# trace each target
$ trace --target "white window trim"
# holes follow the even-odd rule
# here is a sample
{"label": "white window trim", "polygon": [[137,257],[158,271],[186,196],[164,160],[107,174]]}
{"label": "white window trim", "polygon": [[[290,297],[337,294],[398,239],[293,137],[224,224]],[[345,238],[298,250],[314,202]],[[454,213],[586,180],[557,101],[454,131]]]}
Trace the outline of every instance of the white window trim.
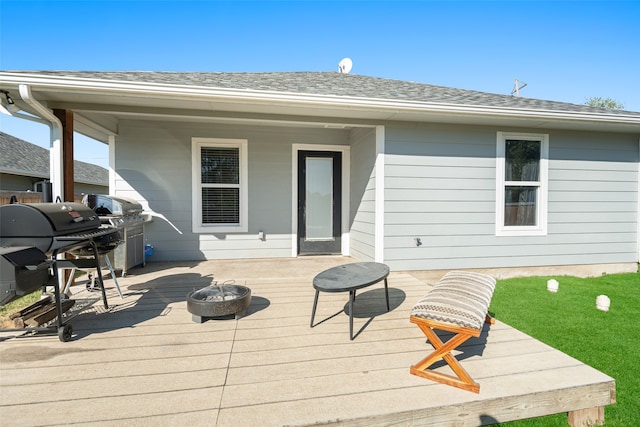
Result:
{"label": "white window trim", "polygon": [[[192,142],[192,230],[195,233],[213,233],[244,232],[248,232],[248,140],[242,139],[206,138],[193,137]],[[201,219],[202,215],[201,188],[201,147],[239,148],[240,188],[240,219],[238,224],[224,224],[220,225],[212,224],[202,224]]]}
{"label": "white window trim", "polygon": [[[547,235],[548,193],[548,170],[549,134],[514,133],[504,132],[497,132],[496,155],[496,236],[536,236]],[[505,150],[506,140],[514,140],[512,139],[522,140],[541,141],[540,166],[540,173],[539,182],[534,183],[539,184],[536,226],[504,226],[504,217],[505,187],[508,183],[505,180]],[[533,183],[519,182],[516,184],[533,184]]]}

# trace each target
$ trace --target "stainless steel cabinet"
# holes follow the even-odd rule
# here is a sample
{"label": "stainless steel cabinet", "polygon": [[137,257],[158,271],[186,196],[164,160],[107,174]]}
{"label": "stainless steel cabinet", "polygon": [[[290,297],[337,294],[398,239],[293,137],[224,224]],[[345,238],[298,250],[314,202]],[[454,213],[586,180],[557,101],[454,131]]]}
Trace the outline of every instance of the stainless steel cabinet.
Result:
{"label": "stainless steel cabinet", "polygon": [[122,270],[122,276],[126,276],[128,269],[140,265],[144,265],[144,224],[141,223],[121,229],[123,241],[114,251],[114,268],[117,270]]}

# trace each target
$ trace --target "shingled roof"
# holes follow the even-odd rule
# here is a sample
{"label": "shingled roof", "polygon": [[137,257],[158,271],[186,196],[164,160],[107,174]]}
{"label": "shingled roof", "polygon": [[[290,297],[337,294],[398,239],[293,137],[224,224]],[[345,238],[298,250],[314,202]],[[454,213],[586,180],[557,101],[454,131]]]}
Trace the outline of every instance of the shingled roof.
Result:
{"label": "shingled roof", "polygon": [[216,72],[151,72],[133,71],[111,72],[87,71],[5,71],[11,73],[22,73],[30,75],[118,82],[135,82],[187,87],[212,88],[297,94],[417,102],[436,104],[457,105],[500,108],[525,109],[613,115],[640,116],[640,112],[635,112],[591,107],[586,105],[552,101],[439,86],[422,83],[334,72],[264,72],[260,73]]}
{"label": "shingled roof", "polygon": [[[49,150],[0,131],[0,151],[2,154],[0,157],[0,172],[34,177],[48,179],[50,175]],[[100,166],[76,160],[74,160],[74,180],[79,183],[108,186],[108,170]]]}

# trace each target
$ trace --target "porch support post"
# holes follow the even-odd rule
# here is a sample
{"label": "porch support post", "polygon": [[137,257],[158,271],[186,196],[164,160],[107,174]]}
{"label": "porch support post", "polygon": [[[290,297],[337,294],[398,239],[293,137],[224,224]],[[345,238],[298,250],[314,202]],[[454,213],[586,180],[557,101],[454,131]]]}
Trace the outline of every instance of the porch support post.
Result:
{"label": "porch support post", "polygon": [[109,195],[115,196],[116,183],[115,160],[115,135],[111,134],[108,137],[108,144],[109,150],[108,148],[109,160]]}
{"label": "porch support post", "polygon": [[73,139],[74,128],[73,119],[73,111],[62,109],[53,109],[54,114],[62,124],[62,173],[64,177],[63,183],[62,196],[61,194],[62,201],[73,202],[75,197],[74,192],[74,180]]}
{"label": "porch support post", "polygon": [[375,172],[375,190],[374,237],[374,254],[376,262],[384,263],[384,220],[385,168],[385,126],[376,126],[375,131],[376,149]]}

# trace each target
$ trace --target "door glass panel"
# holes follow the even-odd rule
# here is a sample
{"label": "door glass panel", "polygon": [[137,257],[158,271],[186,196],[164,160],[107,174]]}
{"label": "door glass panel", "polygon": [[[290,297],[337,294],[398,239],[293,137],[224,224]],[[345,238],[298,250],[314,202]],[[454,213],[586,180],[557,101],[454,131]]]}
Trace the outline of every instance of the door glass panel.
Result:
{"label": "door glass panel", "polygon": [[331,158],[311,157],[307,157],[306,163],[306,240],[333,240],[333,196],[332,192],[333,184],[333,162]]}

